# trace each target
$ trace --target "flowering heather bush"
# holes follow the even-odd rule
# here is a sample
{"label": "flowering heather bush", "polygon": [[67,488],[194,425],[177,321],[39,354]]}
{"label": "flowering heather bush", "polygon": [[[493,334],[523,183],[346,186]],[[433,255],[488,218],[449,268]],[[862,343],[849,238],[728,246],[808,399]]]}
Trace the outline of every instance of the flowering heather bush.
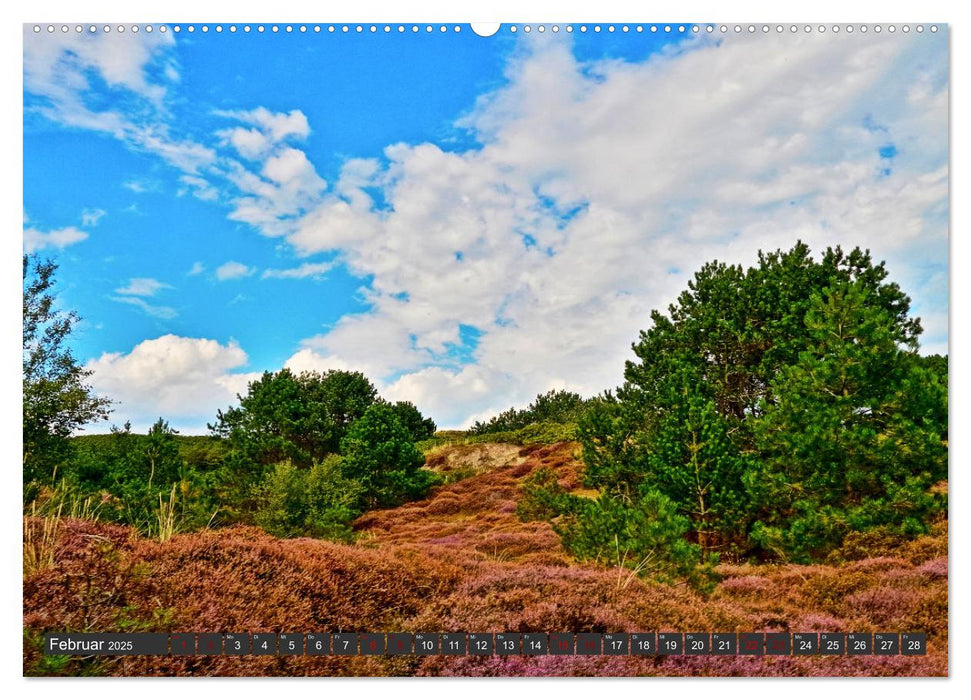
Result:
{"label": "flowering heather bush", "polygon": [[845,568],[850,571],[879,572],[894,569],[907,568],[912,566],[907,560],[897,557],[891,557],[885,556],[866,559],[858,561],[848,564]]}
{"label": "flowering heather bush", "polygon": [[920,589],[926,585],[927,580],[918,569],[912,566],[908,566],[908,568],[895,568],[879,572],[878,578],[882,585],[898,588]]}
{"label": "flowering heather bush", "polygon": [[456,534],[452,534],[441,537],[425,540],[425,544],[431,545],[452,546],[456,546],[461,544],[462,540],[460,536]]}
{"label": "flowering heather bush", "polygon": [[[140,538],[127,528],[83,520],[63,520],[58,530],[53,567],[24,577],[24,671],[28,674],[176,675],[475,676],[578,676],[582,675],[755,676],[947,675],[947,523],[926,536],[880,553],[812,567],[721,563],[716,570],[725,580],[707,597],[683,586],[661,585],[630,577],[627,570],[576,562],[564,550],[548,522],[521,522],[507,504],[519,502],[523,481],[540,468],[550,469],[563,484],[580,483],[572,443],[510,450],[508,461],[474,476],[434,489],[426,500],[367,513],[355,521],[356,543],[345,545],[310,539],[277,539],[256,528],[240,527],[175,536],[165,544]],[[278,632],[391,631],[773,631],[925,631],[930,654],[922,657],[367,657],[115,657],[95,661],[72,659],[57,666],[39,653],[44,631],[109,631]]]}
{"label": "flowering heather bush", "polygon": [[742,577],[730,578],[722,582],[719,586],[721,592],[730,596],[757,595],[762,595],[771,588],[771,584],[767,579],[757,576],[744,576]]}
{"label": "flowering heather bush", "polygon": [[844,632],[849,630],[845,629],[845,622],[838,618],[824,613],[809,613],[800,617],[792,624],[792,631],[815,632]]}
{"label": "flowering heather bush", "polygon": [[890,629],[909,629],[901,624],[907,619],[910,611],[920,597],[918,593],[912,590],[891,588],[883,586],[857,592],[847,597],[846,602],[846,607],[849,612],[858,619],[863,618],[879,627]]}
{"label": "flowering heather bush", "polygon": [[918,569],[921,575],[930,579],[946,579],[948,576],[948,559],[945,557],[939,557],[925,562]]}

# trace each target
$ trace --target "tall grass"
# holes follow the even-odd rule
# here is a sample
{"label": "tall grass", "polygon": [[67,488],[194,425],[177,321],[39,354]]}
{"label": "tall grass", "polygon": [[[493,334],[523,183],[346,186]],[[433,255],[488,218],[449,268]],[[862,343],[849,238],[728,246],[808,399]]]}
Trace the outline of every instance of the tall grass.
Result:
{"label": "tall grass", "polygon": [[168,542],[177,531],[177,519],[176,498],[177,484],[174,483],[167,503],[160,492],[159,497],[159,505],[156,512],[157,530],[158,538],[160,542]]}
{"label": "tall grass", "polygon": [[89,520],[99,520],[103,500],[93,495],[83,493],[65,478],[49,487],[43,489],[31,502],[24,514],[36,517],[44,517],[53,516]]}
{"label": "tall grass", "polygon": [[55,560],[56,542],[61,520],[61,503],[56,512],[45,515],[39,515],[36,501],[31,507],[30,515],[23,517],[24,538],[23,543],[23,575],[26,577],[54,566]]}
{"label": "tall grass", "polygon": [[102,502],[94,496],[83,494],[65,478],[45,488],[24,508],[23,519],[23,575],[28,576],[52,567],[55,561],[56,540],[61,527],[62,520],[67,518],[97,521]]}

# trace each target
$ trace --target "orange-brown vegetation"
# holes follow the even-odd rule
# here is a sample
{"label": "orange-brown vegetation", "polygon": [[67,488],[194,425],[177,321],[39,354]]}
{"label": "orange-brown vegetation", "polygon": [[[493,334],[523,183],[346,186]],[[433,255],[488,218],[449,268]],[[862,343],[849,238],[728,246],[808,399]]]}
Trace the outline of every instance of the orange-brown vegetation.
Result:
{"label": "orange-brown vegetation", "polygon": [[[937,524],[932,534],[907,542],[853,537],[829,563],[808,566],[723,564],[716,569],[723,579],[709,597],[682,586],[661,585],[629,577],[627,571],[577,563],[563,549],[548,522],[520,522],[515,512],[523,479],[539,468],[550,469],[566,489],[580,489],[580,468],[574,443],[524,447],[486,445],[441,447],[428,463],[439,471],[470,470],[476,474],[434,490],[427,500],[365,514],[354,525],[360,536],[353,546],[306,539],[279,540],[255,528],[240,527],[178,535],[165,543],[139,538],[126,528],[82,520],[61,520],[51,565],[32,571],[24,580],[24,673],[139,675],[881,675],[947,675],[947,521]],[[929,655],[922,657],[257,657],[120,657],[72,660],[56,665],[39,653],[45,631],[327,632],[346,631],[574,631],[918,631],[928,633]]]}

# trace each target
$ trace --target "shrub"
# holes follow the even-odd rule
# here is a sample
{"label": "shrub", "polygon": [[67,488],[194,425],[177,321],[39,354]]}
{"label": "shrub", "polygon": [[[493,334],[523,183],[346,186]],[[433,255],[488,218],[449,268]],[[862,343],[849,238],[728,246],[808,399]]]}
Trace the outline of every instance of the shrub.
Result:
{"label": "shrub", "polygon": [[514,432],[537,423],[556,424],[576,424],[586,409],[587,401],[575,393],[562,390],[552,390],[544,394],[537,395],[536,399],[524,409],[509,408],[486,422],[476,421],[467,433],[472,436],[478,436]]}
{"label": "shrub", "polygon": [[240,406],[217,412],[216,424],[208,426],[215,434],[228,439],[234,450],[240,451],[250,459],[265,465],[287,460],[304,467],[335,453],[349,426],[363,415],[378,396],[374,387],[361,373],[340,371],[292,373],[288,368],[275,373],[265,372],[260,379],[249,383],[246,396],[238,395]]}
{"label": "shrub", "polygon": [[870,558],[887,556],[896,551],[905,539],[902,535],[891,532],[886,528],[876,528],[863,532],[851,532],[845,536],[840,547],[831,551],[827,558],[829,561],[836,562],[862,560]]}
{"label": "shrub", "polygon": [[692,536],[704,549],[734,548],[738,553],[806,561],[826,556],[851,532],[883,528],[912,538],[927,531],[929,523],[946,508],[946,494],[934,486],[947,475],[947,358],[922,359],[918,354],[920,321],[910,316],[910,300],[866,251],[830,248],[816,261],[799,241],[792,249],[759,255],[758,264],[747,269],[714,261],[703,265],[666,314],[656,310],[633,350],[638,360],[626,363],[624,385],[593,402],[579,422],[589,484],[621,498],[644,487],[665,494],[690,521]]}
{"label": "shrub", "polygon": [[573,441],[577,439],[577,423],[561,423],[549,421],[542,421],[529,424],[520,428],[501,431],[477,433],[473,433],[466,439],[466,443],[473,444],[491,442],[507,443],[515,445],[552,444],[568,441]]}
{"label": "shrub", "polygon": [[711,582],[708,569],[698,568],[702,553],[700,548],[684,539],[690,527],[688,519],[680,515],[672,501],[659,492],[647,491],[630,504],[608,494],[603,494],[595,500],[574,497],[570,514],[558,522],[554,520],[554,529],[561,535],[564,548],[581,560],[593,560],[603,565],[631,568],[636,574],[667,581],[686,579],[701,587],[710,587]]}
{"label": "shrub", "polygon": [[307,536],[338,541],[349,541],[354,537],[349,523],[358,515],[356,506],[361,490],[360,484],[342,475],[339,457],[332,457],[307,469],[301,469],[288,462],[277,464],[268,475],[260,491],[260,506],[255,521],[268,532],[279,537]]}
{"label": "shrub", "polygon": [[930,579],[948,579],[948,559],[945,557],[930,560],[920,565],[919,570],[922,575]]}
{"label": "shrub", "polygon": [[559,483],[552,471],[545,467],[534,471],[522,484],[522,496],[517,504],[516,513],[522,521],[537,521],[550,520],[571,510],[577,499],[571,498]]}
{"label": "shrub", "polygon": [[424,497],[432,486],[440,481],[439,476],[423,468],[424,456],[415,446],[407,429],[402,425],[394,408],[385,403],[376,403],[369,407],[362,417],[351,426],[341,444],[343,473],[346,477],[359,481],[362,487],[361,503],[364,508],[387,507]]}
{"label": "shrub", "polygon": [[853,572],[834,570],[810,578],[804,583],[802,590],[812,603],[828,611],[837,613],[841,611],[846,598],[850,595],[870,587],[875,581],[873,577],[863,572]]}
{"label": "shrub", "polygon": [[893,626],[905,621],[907,616],[919,598],[919,594],[911,590],[880,586],[875,588],[866,589],[850,595],[846,599],[846,610],[855,616],[866,620],[873,625],[877,627]]}
{"label": "shrub", "polygon": [[772,588],[771,582],[766,578],[758,576],[742,576],[727,579],[720,584],[719,588],[728,594],[737,596],[742,595],[763,595]]}

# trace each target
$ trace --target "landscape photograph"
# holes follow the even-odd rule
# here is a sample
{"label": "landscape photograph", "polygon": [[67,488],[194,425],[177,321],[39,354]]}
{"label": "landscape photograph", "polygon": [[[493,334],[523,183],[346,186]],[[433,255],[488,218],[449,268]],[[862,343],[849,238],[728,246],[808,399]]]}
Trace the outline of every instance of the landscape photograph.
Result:
{"label": "landscape photograph", "polygon": [[[949,39],[947,25],[504,24],[476,32],[469,24],[168,24],[23,26],[23,676],[948,677]],[[163,634],[163,653],[53,653],[51,637]]]}

